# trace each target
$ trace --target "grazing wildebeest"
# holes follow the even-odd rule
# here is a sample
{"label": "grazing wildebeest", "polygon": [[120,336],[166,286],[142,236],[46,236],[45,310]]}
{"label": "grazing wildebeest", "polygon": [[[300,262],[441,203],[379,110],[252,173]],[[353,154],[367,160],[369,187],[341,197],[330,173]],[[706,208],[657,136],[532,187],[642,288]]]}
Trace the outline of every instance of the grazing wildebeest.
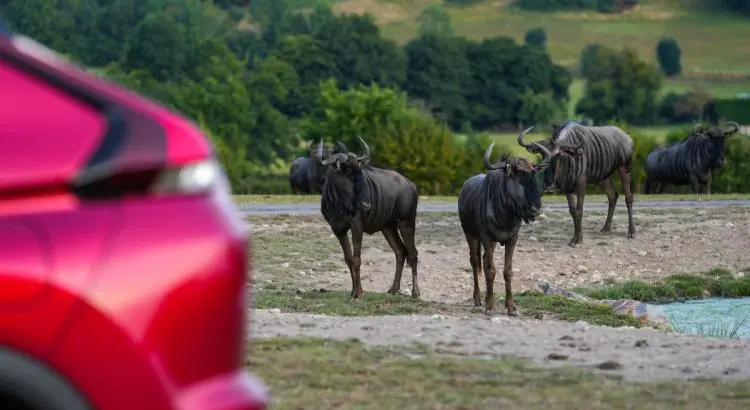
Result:
{"label": "grazing wildebeest", "polygon": [[[551,139],[539,142],[551,152],[553,159],[544,174],[544,187],[546,192],[556,188],[566,195],[570,213],[574,222],[574,236],[568,244],[573,247],[582,242],[582,217],[586,185],[592,183],[600,183],[605,190],[608,200],[608,210],[607,217],[601,232],[607,232],[611,230],[612,219],[619,194],[615,191],[612,179],[613,172],[618,169],[625,197],[629,224],[627,237],[631,239],[635,237],[635,228],[632,215],[633,196],[631,174],[634,142],[626,132],[615,126],[588,126],[569,121],[555,132]],[[518,143],[532,153],[540,153],[537,145],[523,143],[523,137],[533,126],[519,134]]]}
{"label": "grazing wildebeest", "polygon": [[739,125],[734,122],[727,122],[733,128],[727,131],[717,127],[695,129],[685,140],[655,149],[649,154],[646,160],[646,179],[643,190],[646,194],[651,193],[651,187],[654,182],[660,182],[662,192],[667,185],[685,185],[690,184],[695,193],[711,194],[712,171],[723,167],[725,163],[725,139],[739,131]]}
{"label": "grazing wildebeest", "polygon": [[[416,216],[419,192],[416,184],[396,171],[379,168],[369,165],[370,153],[368,145],[359,137],[366,153],[359,155],[349,152],[336,152],[321,162],[327,167],[321,200],[321,212],[339,241],[352,279],[352,298],[358,299],[363,293],[360,277],[361,252],[363,233],[370,235],[381,231],[395,254],[396,266],[394,281],[388,292],[394,294],[399,292],[404,262],[408,262],[412,270],[412,297],[416,298],[420,297],[417,276],[418,253],[415,243]],[[359,179],[366,188],[370,205],[366,208],[361,205],[355,182]],[[352,233],[353,251],[347,234],[350,229]],[[324,153],[320,145],[317,154],[320,159]]]}
{"label": "grazing wildebeest", "polygon": [[[295,195],[299,193],[308,194],[321,193],[323,182],[325,177],[321,160],[316,160],[315,156],[315,152],[312,148],[313,140],[308,141],[307,151],[308,155],[305,157],[298,157],[291,163],[289,174],[289,181],[292,191]],[[346,152],[346,147],[339,141],[333,150],[324,147],[322,157],[324,159],[332,153],[341,152]]]}
{"label": "grazing wildebeest", "polygon": [[[548,165],[552,155],[544,146],[537,144],[538,149],[544,153],[544,158],[537,166],[523,158],[511,157],[506,154],[495,165],[489,162],[494,143],[487,148],[483,159],[487,174],[478,174],[468,179],[461,188],[458,199],[458,209],[460,222],[468,244],[474,284],[473,299],[475,306],[481,306],[481,297],[478,278],[483,266],[486,284],[486,294],[485,301],[486,313],[491,314],[494,309],[494,298],[493,287],[496,271],[493,258],[495,246],[498,242],[505,247],[503,273],[506,293],[505,304],[509,315],[516,316],[516,308],[512,293],[512,259],[522,220],[527,223],[534,220],[541,213],[541,197],[534,174],[543,171]],[[485,251],[482,260],[482,247]]]}

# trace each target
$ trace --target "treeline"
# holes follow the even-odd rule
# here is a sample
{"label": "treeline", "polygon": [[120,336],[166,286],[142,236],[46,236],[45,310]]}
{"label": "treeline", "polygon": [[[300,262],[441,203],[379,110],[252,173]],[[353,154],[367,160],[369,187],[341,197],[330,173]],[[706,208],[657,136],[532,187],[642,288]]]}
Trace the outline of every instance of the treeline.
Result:
{"label": "treeline", "polygon": [[522,9],[540,11],[587,10],[594,10],[607,13],[618,12],[635,6],[639,4],[639,0],[517,0],[516,4]]}
{"label": "treeline", "polygon": [[[0,0],[0,12],[13,28],[40,41],[92,71],[159,100],[195,119],[213,139],[237,193],[289,193],[286,177],[290,160],[303,153],[307,140],[324,138],[328,144],[341,139],[353,150],[360,149],[355,136],[362,135],[372,146],[375,163],[402,171],[418,183],[424,194],[455,194],[466,177],[482,170],[481,157],[490,140],[476,131],[513,130],[535,123],[539,129],[566,118],[572,74],[551,61],[545,45],[546,36],[541,28],[527,35],[523,44],[502,36],[475,41],[453,34],[449,15],[438,5],[428,7],[419,18],[420,34],[403,47],[382,36],[371,15],[335,14],[324,2],[301,10],[297,6],[312,3],[300,0],[103,0]],[[592,46],[583,51],[581,70],[588,83],[575,112],[599,123],[617,120],[633,124],[651,124],[677,114],[689,115],[656,99],[662,81],[659,69],[640,60],[632,51]],[[681,95],[670,100],[673,106],[685,107]]]}

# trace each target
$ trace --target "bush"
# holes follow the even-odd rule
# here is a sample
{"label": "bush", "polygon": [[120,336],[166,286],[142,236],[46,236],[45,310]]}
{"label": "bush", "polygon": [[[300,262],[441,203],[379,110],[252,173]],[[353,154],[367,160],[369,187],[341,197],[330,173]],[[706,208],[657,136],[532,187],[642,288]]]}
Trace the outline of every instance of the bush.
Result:
{"label": "bush", "polygon": [[527,31],[525,35],[525,43],[531,45],[545,46],[547,38],[545,30],[542,28],[532,28]]}
{"label": "bush", "polygon": [[681,50],[676,40],[670,37],[662,37],[656,47],[656,53],[658,62],[661,69],[666,76],[672,77],[680,74],[682,70],[681,63]]}
{"label": "bush", "polygon": [[370,146],[373,165],[393,169],[412,179],[419,187],[421,193],[429,195],[442,194],[456,194],[464,180],[481,169],[482,162],[475,146],[457,142],[450,130],[445,124],[437,121],[428,113],[407,105],[406,94],[400,91],[375,85],[370,86],[358,85],[346,90],[340,90],[332,80],[323,83],[318,104],[319,110],[303,120],[299,126],[304,139],[326,139],[331,143],[341,140],[351,151],[362,152],[357,136],[361,136]]}

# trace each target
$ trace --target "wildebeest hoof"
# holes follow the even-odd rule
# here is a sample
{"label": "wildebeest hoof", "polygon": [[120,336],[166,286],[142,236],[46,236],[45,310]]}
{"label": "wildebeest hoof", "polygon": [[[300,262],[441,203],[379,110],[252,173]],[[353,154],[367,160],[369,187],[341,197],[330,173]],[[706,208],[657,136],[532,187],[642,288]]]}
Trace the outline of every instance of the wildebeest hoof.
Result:
{"label": "wildebeest hoof", "polygon": [[487,316],[492,317],[494,313],[494,309],[486,309],[484,313]]}
{"label": "wildebeest hoof", "polygon": [[411,296],[412,298],[419,299],[420,295],[420,293],[419,289],[412,289]]}
{"label": "wildebeest hoof", "polygon": [[634,239],[635,235],[635,234],[634,230],[633,232],[628,232],[628,234],[627,238],[630,239]]}
{"label": "wildebeest hoof", "polygon": [[396,288],[392,287],[386,292],[389,294],[398,294],[400,290],[400,288]]}
{"label": "wildebeest hoof", "polygon": [[481,307],[482,305],[482,301],[480,300],[476,300],[476,298],[473,302],[475,307]]}
{"label": "wildebeest hoof", "polygon": [[517,312],[515,308],[511,309],[508,309],[508,316],[512,317],[516,317],[518,316]]}
{"label": "wildebeest hoof", "polygon": [[599,231],[602,233],[607,233],[611,232],[611,227],[604,227]]}

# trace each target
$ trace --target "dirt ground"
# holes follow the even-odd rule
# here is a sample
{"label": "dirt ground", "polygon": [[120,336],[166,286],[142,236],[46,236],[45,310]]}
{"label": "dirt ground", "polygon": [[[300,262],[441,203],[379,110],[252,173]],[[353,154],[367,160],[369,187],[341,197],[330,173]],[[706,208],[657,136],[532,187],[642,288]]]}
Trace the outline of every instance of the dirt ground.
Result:
{"label": "dirt ground", "polygon": [[[540,281],[548,281],[567,288],[583,285],[590,286],[610,281],[639,280],[654,281],[672,274],[707,271],[716,268],[725,268],[740,275],[750,272],[750,256],[747,245],[750,241],[750,208],[734,207],[690,209],[636,209],[634,215],[637,232],[635,240],[626,239],[627,215],[623,205],[616,210],[612,233],[599,233],[605,218],[604,212],[588,211],[583,216],[583,244],[573,249],[567,245],[573,233],[572,220],[567,212],[548,212],[535,223],[522,226],[514,258],[513,292],[535,288]],[[255,286],[300,289],[351,290],[351,280],[339,244],[321,215],[248,217],[253,231]],[[450,303],[464,303],[471,298],[472,282],[467,245],[456,213],[420,213],[416,235],[419,254],[419,282],[422,300]],[[364,237],[361,273],[364,291],[385,292],[393,280],[395,260],[392,252],[381,233]],[[405,293],[411,289],[411,270],[406,266],[402,280],[401,290]],[[494,255],[498,274],[502,271],[504,249],[498,246]],[[496,288],[502,293],[502,274],[496,277]]]}

